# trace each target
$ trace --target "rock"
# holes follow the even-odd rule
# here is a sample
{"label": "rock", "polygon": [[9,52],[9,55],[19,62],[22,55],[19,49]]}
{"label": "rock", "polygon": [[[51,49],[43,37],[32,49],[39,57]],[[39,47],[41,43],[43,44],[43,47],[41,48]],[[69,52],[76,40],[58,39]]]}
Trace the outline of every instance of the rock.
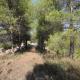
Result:
{"label": "rock", "polygon": [[19,50],[20,52],[20,48],[17,46],[18,47],[14,48],[14,53],[18,52]]}
{"label": "rock", "polygon": [[11,49],[9,49],[5,51],[6,54],[13,53],[15,52]]}
{"label": "rock", "polygon": [[25,47],[24,43],[22,43],[20,47],[20,50],[23,51],[24,51]]}
{"label": "rock", "polygon": [[11,51],[9,49],[4,52],[7,54],[11,52]]}

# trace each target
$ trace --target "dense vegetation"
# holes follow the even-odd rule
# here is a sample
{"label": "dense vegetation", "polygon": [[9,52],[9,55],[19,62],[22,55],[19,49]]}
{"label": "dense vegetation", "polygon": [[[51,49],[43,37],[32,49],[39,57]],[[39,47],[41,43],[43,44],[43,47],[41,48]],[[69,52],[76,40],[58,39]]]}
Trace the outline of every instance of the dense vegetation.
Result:
{"label": "dense vegetation", "polygon": [[68,55],[73,57],[74,55],[74,53],[79,55],[79,25],[80,27],[79,23],[80,17],[79,19],[80,13],[80,5],[79,1],[75,0],[60,0],[62,1],[56,0],[43,0],[37,1],[31,0],[27,1],[29,0],[0,0],[0,24],[4,29],[3,28],[0,32],[0,35],[7,34],[10,36],[11,45],[14,47],[16,43],[19,47],[23,41],[24,45],[25,44],[26,49],[27,47],[27,41],[30,41],[28,40],[35,42],[37,41],[38,45],[37,44],[37,48],[40,52],[44,52],[45,51],[45,47],[47,47],[51,50],[55,51],[57,53]]}
{"label": "dense vegetation", "polygon": [[[80,70],[79,61],[75,61],[78,60],[80,57],[80,0],[0,0],[0,54],[2,49],[2,53],[6,53],[6,51],[10,50],[9,53],[15,53],[16,55],[16,52],[21,53],[25,52],[23,51],[33,50],[34,53],[35,51],[43,55],[39,55],[44,57],[45,63],[41,65],[36,65],[33,70],[33,73],[30,75],[34,77],[33,75],[34,73],[37,77],[38,72],[42,75],[43,70],[45,73],[45,77],[47,74],[49,79],[45,79],[48,80],[80,80]],[[33,80],[31,78],[27,80]],[[41,70],[41,74],[40,72]],[[28,79],[28,76],[27,77]]]}

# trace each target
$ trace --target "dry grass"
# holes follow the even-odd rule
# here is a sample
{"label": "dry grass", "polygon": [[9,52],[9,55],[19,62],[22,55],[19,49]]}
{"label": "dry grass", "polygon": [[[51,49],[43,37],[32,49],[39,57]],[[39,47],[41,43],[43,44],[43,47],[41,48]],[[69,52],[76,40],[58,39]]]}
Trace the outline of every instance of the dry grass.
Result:
{"label": "dry grass", "polygon": [[31,71],[33,68],[35,64],[42,64],[43,62],[43,61],[42,57],[38,54],[30,52],[26,52],[23,54],[19,54],[15,55],[9,54],[0,56],[0,80],[26,80],[25,76],[28,74],[28,71]]}
{"label": "dry grass", "polygon": [[[30,54],[28,51],[28,53],[17,55],[12,55],[0,56],[0,80],[80,80],[80,60],[74,59],[73,60],[69,58],[56,58],[54,59],[53,57],[49,58],[46,56],[45,55],[44,59],[38,54],[30,52]],[[45,58],[45,63],[44,61]]]}
{"label": "dry grass", "polygon": [[56,59],[52,61],[49,61],[44,64],[38,65],[35,66],[32,73],[30,72],[27,76],[27,80],[39,80],[37,79],[46,80],[80,80],[80,61],[74,60],[72,60],[68,58],[64,58],[62,59]]}

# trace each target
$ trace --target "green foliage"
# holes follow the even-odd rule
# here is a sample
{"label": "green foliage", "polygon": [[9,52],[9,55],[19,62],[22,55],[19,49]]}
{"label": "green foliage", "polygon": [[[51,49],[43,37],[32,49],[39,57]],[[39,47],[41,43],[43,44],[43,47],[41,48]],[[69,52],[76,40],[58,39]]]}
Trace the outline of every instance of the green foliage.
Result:
{"label": "green foliage", "polygon": [[[76,37],[80,35],[75,31],[74,30],[74,33],[72,29],[70,29],[64,32],[60,32],[53,34],[55,35],[50,35],[50,37],[48,41],[48,45],[49,49],[56,52],[56,54],[58,50],[61,55],[63,54],[66,55],[70,54],[69,53],[70,39],[71,34],[73,33],[73,35],[75,38],[75,48],[76,48],[75,51],[78,49],[76,46],[80,46],[79,45],[78,43],[80,43],[76,41],[79,41],[78,37]],[[77,52],[75,52],[75,53],[76,53]]]}
{"label": "green foliage", "polygon": [[47,16],[46,14],[46,19],[49,21],[54,22],[57,21],[55,22],[60,21],[61,21],[63,17],[63,15],[60,11],[56,10],[51,11]]}
{"label": "green foliage", "polygon": [[[44,41],[46,41],[48,39],[49,35],[53,33],[55,31],[61,31],[62,29],[63,24],[62,26],[60,19],[62,19],[58,17],[61,17],[59,12],[58,9],[57,7],[56,9],[56,7],[58,3],[56,3],[56,0],[42,0],[39,2],[38,3],[35,8],[36,12],[34,13],[36,14],[35,19],[39,20],[38,21],[38,23],[37,27],[38,25],[37,30],[37,34],[38,44],[40,47],[41,49],[44,45]],[[37,14],[38,13],[40,14]]]}
{"label": "green foliage", "polygon": [[11,24],[15,24],[16,20],[16,18],[14,18],[12,12],[9,10],[7,2],[4,0],[0,0],[0,22],[4,22],[11,25]]}
{"label": "green foliage", "polygon": [[[51,35],[48,41],[48,45],[49,49],[55,51],[55,52],[59,51],[60,54],[63,54],[68,52],[69,42],[70,41],[65,39],[61,39],[63,38],[63,34],[61,33],[55,33],[53,36]],[[65,45],[65,40],[66,40],[66,44],[68,45]],[[65,38],[66,38],[66,37],[65,36]]]}
{"label": "green foliage", "polygon": [[5,30],[0,30],[0,35],[5,34],[7,34],[7,31]]}
{"label": "green foliage", "polygon": [[0,48],[9,49],[11,48],[11,43],[7,42],[9,43],[0,43]]}
{"label": "green foliage", "polygon": [[75,43],[76,41],[75,46],[75,56],[76,58],[80,58],[80,31],[78,31],[76,35],[76,38]]}

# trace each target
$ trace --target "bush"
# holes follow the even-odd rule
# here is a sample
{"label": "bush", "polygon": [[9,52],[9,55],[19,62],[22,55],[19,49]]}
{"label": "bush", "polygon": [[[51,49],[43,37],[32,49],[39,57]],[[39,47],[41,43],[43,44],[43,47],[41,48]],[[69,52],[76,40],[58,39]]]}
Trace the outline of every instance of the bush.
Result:
{"label": "bush", "polygon": [[[58,32],[53,35],[50,35],[50,36],[48,40],[48,45],[47,45],[49,49],[56,52],[57,54],[57,52],[61,55],[68,55],[69,54],[70,40],[70,36],[72,32],[72,30],[68,30],[63,32]],[[79,37],[80,33],[79,31],[73,31],[74,38],[75,52],[75,57],[79,57],[80,55],[80,35]]]}
{"label": "bush", "polygon": [[11,48],[11,44],[9,43],[4,43],[0,46],[5,49],[10,49]]}
{"label": "bush", "polygon": [[56,53],[63,54],[68,53],[69,48],[68,50],[69,46],[69,40],[65,38],[67,38],[68,37],[64,36],[64,34],[59,32],[60,33],[56,33],[53,35],[51,35],[48,41],[48,45],[49,49],[55,51]]}

